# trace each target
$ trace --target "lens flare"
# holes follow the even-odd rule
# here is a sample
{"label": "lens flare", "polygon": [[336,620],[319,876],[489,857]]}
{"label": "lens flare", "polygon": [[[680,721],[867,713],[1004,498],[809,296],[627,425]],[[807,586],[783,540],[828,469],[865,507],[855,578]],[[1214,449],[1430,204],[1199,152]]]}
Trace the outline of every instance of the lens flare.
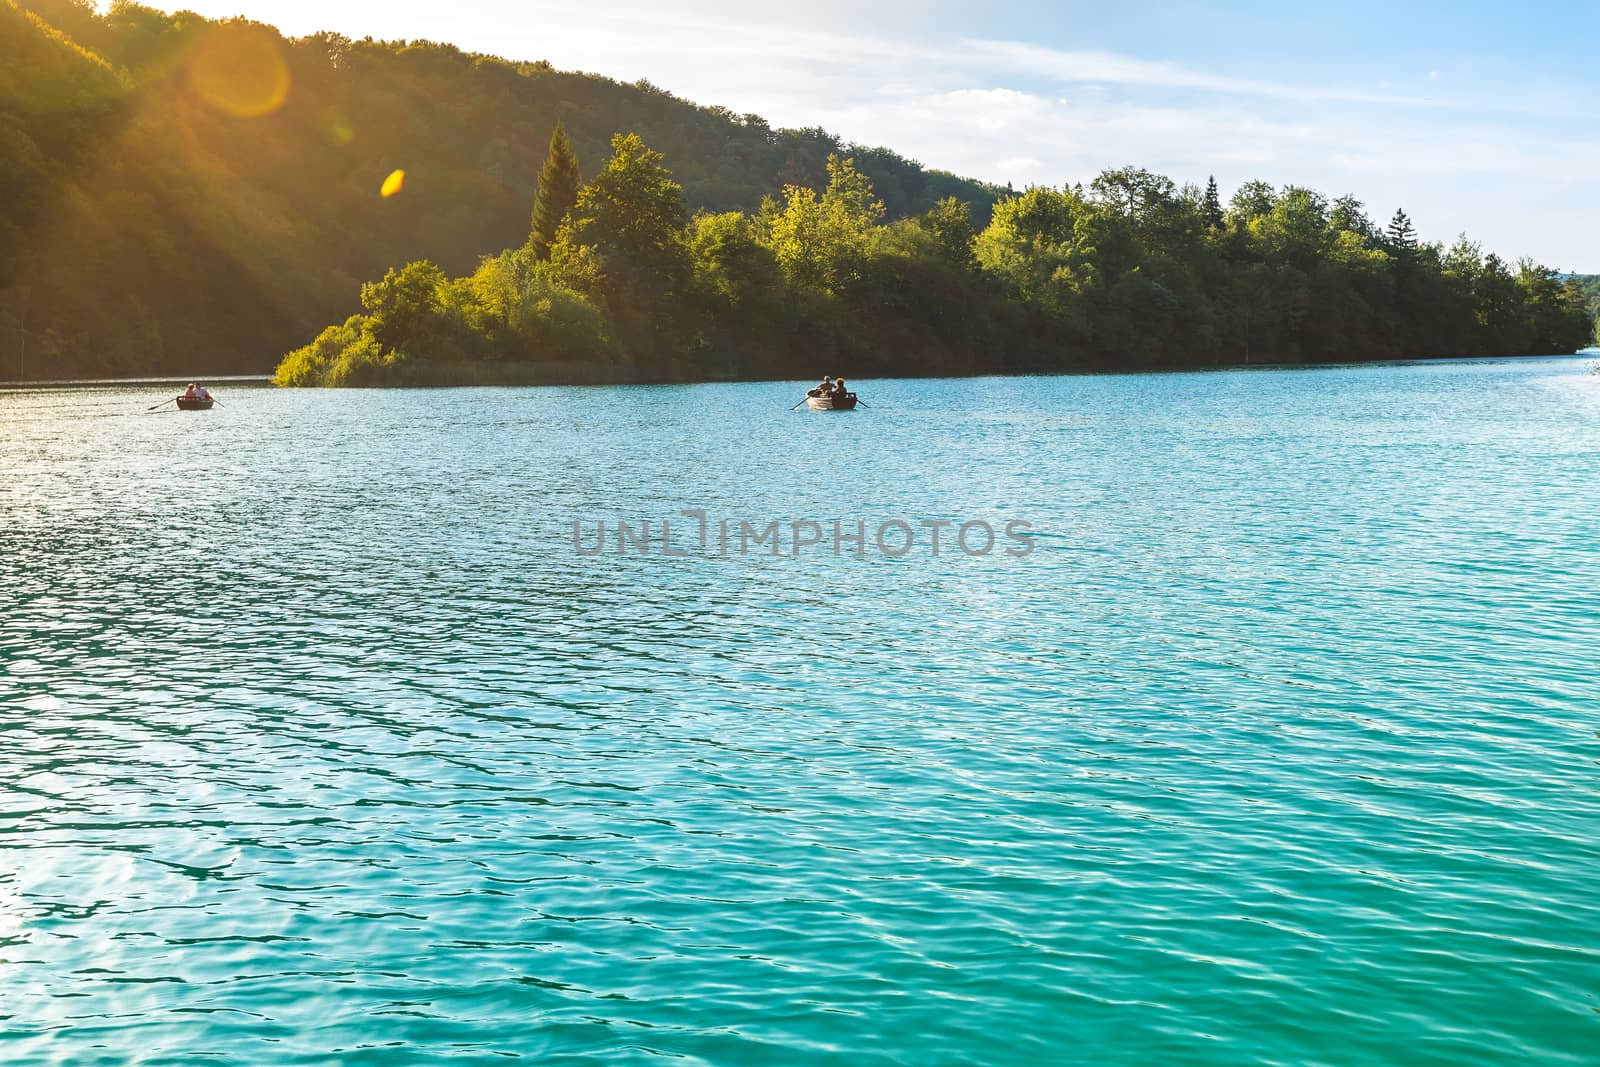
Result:
{"label": "lens flare", "polygon": [[188,63],[188,82],[194,93],[212,107],[237,117],[258,117],[272,113],[282,106],[289,93],[291,77],[274,35],[261,26],[223,24],[206,33],[195,46]]}
{"label": "lens flare", "polygon": [[395,169],[384,181],[379,194],[386,199],[400,193],[404,183],[405,173],[403,169]]}

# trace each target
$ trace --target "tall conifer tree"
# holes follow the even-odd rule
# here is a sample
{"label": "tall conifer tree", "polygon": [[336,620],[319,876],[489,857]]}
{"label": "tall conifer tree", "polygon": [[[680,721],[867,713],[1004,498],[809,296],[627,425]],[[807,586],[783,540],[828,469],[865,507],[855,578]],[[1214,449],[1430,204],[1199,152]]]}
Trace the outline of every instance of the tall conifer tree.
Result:
{"label": "tall conifer tree", "polygon": [[1395,255],[1402,259],[1408,259],[1417,251],[1418,245],[1414,228],[1409,218],[1403,210],[1397,210],[1387,227],[1388,241]]}
{"label": "tall conifer tree", "polygon": [[1202,210],[1207,226],[1214,229],[1223,225],[1224,217],[1217,185],[1214,176],[1210,176],[1202,202]]}
{"label": "tall conifer tree", "polygon": [[581,182],[579,164],[563,124],[558,121],[550,140],[547,158],[541,170],[532,219],[530,243],[539,259],[548,259],[559,227],[576,201]]}

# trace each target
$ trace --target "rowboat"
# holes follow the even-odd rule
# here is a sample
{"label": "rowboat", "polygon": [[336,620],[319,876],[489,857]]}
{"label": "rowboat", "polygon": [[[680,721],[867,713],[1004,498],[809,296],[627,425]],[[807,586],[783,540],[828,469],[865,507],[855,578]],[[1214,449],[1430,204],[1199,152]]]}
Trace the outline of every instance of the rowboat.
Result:
{"label": "rowboat", "polygon": [[853,410],[857,404],[857,397],[855,393],[848,393],[841,396],[819,397],[813,396],[807,398],[807,405],[810,410],[824,411],[829,410]]}
{"label": "rowboat", "polygon": [[215,398],[189,398],[180,396],[175,399],[179,410],[211,410]]}

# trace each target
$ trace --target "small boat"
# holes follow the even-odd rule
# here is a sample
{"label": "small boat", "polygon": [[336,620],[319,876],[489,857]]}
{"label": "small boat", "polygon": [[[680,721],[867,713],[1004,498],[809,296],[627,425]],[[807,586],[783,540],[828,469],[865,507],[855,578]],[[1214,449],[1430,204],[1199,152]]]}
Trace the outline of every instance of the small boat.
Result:
{"label": "small boat", "polygon": [[852,410],[856,408],[858,399],[856,393],[847,393],[841,396],[809,396],[806,401],[810,410],[824,411],[829,410]]}
{"label": "small boat", "polygon": [[213,406],[214,398],[208,397],[202,399],[179,396],[176,400],[177,405],[180,410],[192,411],[197,410],[210,410]]}

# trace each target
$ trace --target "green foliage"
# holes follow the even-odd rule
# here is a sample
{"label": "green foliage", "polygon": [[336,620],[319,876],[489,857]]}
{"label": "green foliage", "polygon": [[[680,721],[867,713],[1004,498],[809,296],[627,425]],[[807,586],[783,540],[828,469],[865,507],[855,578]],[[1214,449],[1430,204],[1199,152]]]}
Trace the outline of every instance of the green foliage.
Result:
{"label": "green foliage", "polygon": [[830,155],[826,164],[828,183],[820,198],[814,190],[794,184],[786,187],[784,208],[769,220],[772,247],[781,270],[792,285],[835,296],[859,279],[865,261],[871,229],[883,219],[886,206],[874,197],[870,181],[855,168],[853,160]]}
{"label": "green foliage", "polygon": [[932,236],[934,252],[944,260],[968,270],[976,270],[978,265],[975,251],[975,232],[972,227],[970,206],[954,197],[946,197],[918,219],[919,224]]}
{"label": "green foliage", "polygon": [[1581,299],[1584,307],[1595,329],[1595,335],[1600,335],[1600,308],[1600,275],[1571,275],[1567,281],[1577,289],[1576,296],[1568,299]]}
{"label": "green foliage", "polygon": [[1372,223],[1366,214],[1364,205],[1354,197],[1346,195],[1335,199],[1330,206],[1328,220],[1330,228],[1339,232],[1347,232],[1370,241],[1375,237],[1375,231]]}
{"label": "green foliage", "polygon": [[[454,276],[471,272],[481,256],[526,236],[552,127],[562,122],[578,159],[604,159],[614,130],[636,130],[670,158],[688,211],[753,211],[797,174],[822,174],[838,139],[808,131],[775,130],[761,120],[589,75],[559,72],[544,62],[514,63],[423,41],[353,40],[331,32],[291,39],[258,25],[162,11],[120,0],[102,14],[85,0],[0,0],[0,375],[15,373],[15,317],[37,338],[28,350],[28,373],[62,377],[117,373],[210,374],[267,370],[286,349],[357,310],[358,279],[380,278],[388,268],[426,258]],[[289,92],[279,109],[247,118],[209,106],[195,91],[187,67],[198,44],[228,26],[251,28],[288,68]],[[913,217],[954,194],[984,220],[999,191],[883,152],[872,154],[868,173],[896,213]],[[407,172],[403,192],[386,200],[377,194],[384,177],[398,168]]]}
{"label": "green foliage", "polygon": [[501,358],[511,361],[525,359],[547,363],[567,360],[596,365],[616,356],[604,311],[583,295],[560,283],[552,266],[539,260],[525,247],[485,259],[469,281],[473,298],[484,317],[485,329],[498,343]]}
{"label": "green foliage", "polygon": [[552,134],[546,160],[541,170],[532,219],[530,242],[536,255],[539,259],[548,259],[559,229],[576,201],[581,182],[579,165],[563,124],[558,122]]}
{"label": "green foliage", "polygon": [[372,321],[365,316],[355,315],[340,325],[327,327],[311,344],[289,353],[278,366],[274,380],[276,384],[288,386],[353,386],[382,384],[385,374],[399,361],[392,352],[386,354],[372,332]]}
{"label": "green foliage", "polygon": [[1214,230],[1220,228],[1224,224],[1225,218],[1222,207],[1216,181],[1214,176],[1209,176],[1202,202],[1202,216],[1208,228]]}
{"label": "green foliage", "polygon": [[1326,198],[1310,190],[1287,185],[1276,197],[1268,212],[1250,219],[1249,230],[1253,242],[1271,263],[1281,266],[1292,265],[1305,270],[1325,257],[1334,234],[1329,228]]}
{"label": "green foliage", "polygon": [[1263,216],[1271,210],[1276,198],[1275,190],[1270,183],[1256,180],[1243,183],[1231,198],[1229,208],[1229,216],[1237,224],[1243,225],[1256,218]]}
{"label": "green foliage", "polygon": [[1222,228],[1207,225],[1206,193],[1179,194],[1170,183],[1137,169],[1102,173],[1087,200],[1078,189],[1034,189],[997,205],[976,246],[980,265],[1026,305],[1049,316],[1058,334],[1098,365],[1183,363],[1265,358],[1278,361],[1571,351],[1587,342],[1590,325],[1578,311],[1582,291],[1557,284],[1552,273],[1529,263],[1514,273],[1464,240],[1450,250],[1418,244],[1403,211],[1384,234],[1376,233],[1361,204],[1349,196],[1330,202],[1313,190],[1248,181],[1234,196]]}
{"label": "green foliage", "polygon": [[1583,295],[1591,310],[1600,314],[1600,275],[1574,275],[1572,279],[1577,282]]}
{"label": "green foliage", "polygon": [[755,221],[740,211],[718,214],[702,213],[693,220],[688,238],[695,276],[704,298],[733,310],[746,306],[779,289],[782,278],[774,251],[763,242]]}
{"label": "green foliage", "polygon": [[1418,244],[1413,226],[1409,218],[1403,210],[1397,210],[1387,227],[1386,233],[1388,249],[1400,260],[1408,261],[1414,257],[1418,249]]}
{"label": "green foliage", "polygon": [[991,223],[976,239],[976,254],[982,268],[999,281],[1024,304],[1052,318],[1067,337],[1082,343],[1088,339],[1086,293],[1098,287],[1104,272],[1097,258],[1100,250],[1094,221],[1104,220],[1107,208],[1091,205],[1077,188],[1053,189],[1038,186],[996,205]]}
{"label": "green foliage", "polygon": [[445,307],[440,294],[448,279],[436,265],[426,260],[409,264],[399,271],[390,268],[381,281],[361,286],[361,305],[377,323],[373,336],[386,348],[420,345],[434,331]]}
{"label": "green foliage", "polygon": [[1580,345],[1592,342],[1594,324],[1580,285],[1550,269],[1527,259],[1521,259],[1518,265],[1517,282],[1522,292],[1523,317],[1529,346],[1534,350],[1552,351],[1573,344],[1574,338]]}
{"label": "green foliage", "polygon": [[[935,374],[1567,351],[1591,341],[1600,280],[1568,278],[1527,260],[1511,266],[1463,238],[1450,247],[1420,243],[1404,212],[1380,230],[1355,199],[1247,181],[1224,207],[1214,179],[1202,190],[1135,167],[1106,171],[1088,185],[1005,192],[924,168],[888,150],[845,145],[822,129],[774,130],[758,117],[690,105],[655,87],[556,72],[546,63],[510,63],[427,42],[352,41],[334,33],[287,40],[266,26],[160,12],[120,0],[104,14],[77,0],[0,0],[0,366],[9,366],[13,337],[33,336],[28,367],[39,373],[193,373],[202,352],[207,372],[255,369],[283,350],[277,378],[286,385],[376,385],[475,382],[678,380],[716,375]],[[280,107],[246,117],[201,97],[188,66],[218,33],[249,40],[282,62],[290,88]],[[600,158],[610,158],[585,186],[575,157]],[[378,195],[393,171],[406,172],[398,195]],[[528,197],[539,174],[530,233]]]}
{"label": "green foliage", "polygon": [[617,134],[612,141],[613,155],[593,180],[582,188],[552,250],[551,261],[564,284],[597,300],[607,311],[612,331],[651,377],[672,377],[674,360],[684,353],[687,331],[679,320],[685,314],[692,270],[685,235],[686,210],[682,189],[663,165],[661,153],[648,149],[636,134]]}
{"label": "green foliage", "polygon": [[471,276],[453,281],[431,262],[414,262],[361,289],[364,313],[324,330],[310,345],[290,352],[279,364],[274,379],[280,385],[360,386],[475,381],[540,381],[602,376],[623,366],[608,334],[607,318],[601,309],[557,280],[554,269],[525,246],[485,259]]}
{"label": "green foliage", "polygon": [[687,257],[682,234],[686,209],[681,187],[662,164],[662,154],[647,148],[636,134],[617,134],[612,141],[613,155],[594,180],[582,188],[556,242],[560,244],[593,248],[607,276],[626,275],[632,284],[627,295],[647,295],[660,299],[670,299],[687,273]]}
{"label": "green foliage", "polygon": [[672,378],[717,373],[792,373],[820,359],[849,364],[857,374],[1164,365],[1244,359],[1388,358],[1444,350],[1459,354],[1572,350],[1589,340],[1591,325],[1582,284],[1527,260],[1511,269],[1464,238],[1449,249],[1404,242],[1404,219],[1378,236],[1358,202],[1294,186],[1253,185],[1236,198],[1223,226],[1208,225],[1205,194],[1135,168],[1107,171],[1084,190],[1034,188],[998,203],[985,230],[974,235],[966,205],[948,197],[915,219],[886,222],[871,184],[849,159],[830,158],[824,192],[791,186],[782,205],[769,200],[758,215],[701,212],[683,226],[677,185],[638,137],[619,135],[607,167],[583,190],[547,264],[525,247],[485,261],[467,283],[452,283],[432,264],[415,263],[362,290],[368,313],[286,357],[279,380],[363,383],[379,376],[416,381],[416,364],[476,348],[482,361],[565,354],[614,377]]}

